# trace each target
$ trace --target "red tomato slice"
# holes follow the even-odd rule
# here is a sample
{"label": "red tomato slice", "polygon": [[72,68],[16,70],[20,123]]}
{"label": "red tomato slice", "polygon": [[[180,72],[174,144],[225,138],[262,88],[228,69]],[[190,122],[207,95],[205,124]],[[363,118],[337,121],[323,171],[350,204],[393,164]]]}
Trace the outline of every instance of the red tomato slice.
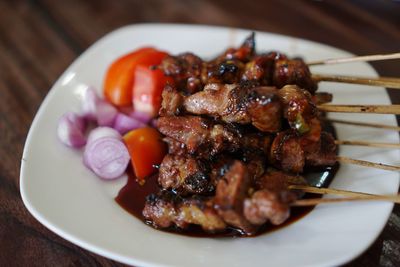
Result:
{"label": "red tomato slice", "polygon": [[133,99],[134,109],[140,112],[145,113],[151,116],[156,116],[161,106],[162,97],[161,96],[164,86],[168,83],[172,84],[173,80],[169,77],[166,77],[161,70],[155,69],[151,69],[150,66],[140,65],[135,68],[135,80],[133,88]]}
{"label": "red tomato slice", "polygon": [[153,166],[159,165],[162,161],[167,151],[166,144],[162,140],[162,135],[154,128],[147,127],[130,131],[122,138],[127,146],[131,159],[132,165],[136,176],[139,181],[142,180],[155,172],[156,168]]}
{"label": "red tomato slice", "polygon": [[132,105],[132,90],[135,78],[135,68],[140,65],[145,66],[150,66],[160,64],[162,60],[167,54],[167,53],[159,51],[153,48],[147,47],[137,50],[122,57],[113,62],[107,71],[104,83],[104,95],[107,100],[113,104],[120,107]]}

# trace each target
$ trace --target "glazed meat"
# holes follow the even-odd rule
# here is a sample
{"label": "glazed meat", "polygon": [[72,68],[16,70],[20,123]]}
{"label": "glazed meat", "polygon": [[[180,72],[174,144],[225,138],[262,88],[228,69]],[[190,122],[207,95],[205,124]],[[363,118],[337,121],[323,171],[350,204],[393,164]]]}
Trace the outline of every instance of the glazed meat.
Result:
{"label": "glazed meat", "polygon": [[288,190],[289,185],[294,184],[307,185],[306,181],[302,176],[296,175],[291,175],[281,171],[270,169],[266,173],[256,180],[256,187],[258,190],[250,197],[244,201],[244,214],[247,220],[256,225],[264,224],[268,221],[273,224],[278,225],[286,221],[290,214],[290,209],[289,205],[303,195],[299,192]]}
{"label": "glazed meat", "polygon": [[322,132],[320,140],[316,146],[315,151],[306,152],[306,164],[310,166],[332,166],[336,163],[337,147],[334,139],[332,135],[326,132]]}
{"label": "glazed meat", "polygon": [[277,87],[281,88],[286,85],[290,85],[293,84],[305,89],[311,93],[314,93],[318,87],[316,82],[312,79],[310,70],[303,60],[299,59],[278,59],[275,63],[273,74],[273,80],[272,84]]}
{"label": "glazed meat", "polygon": [[195,158],[188,155],[183,156],[168,154],[164,158],[160,166],[158,180],[159,184],[165,189],[172,189],[181,195],[192,194],[208,194],[214,191],[214,185],[210,177],[210,168],[209,163]]}
{"label": "glazed meat", "polygon": [[240,100],[245,98],[247,93],[246,91],[235,84],[229,84],[223,85],[214,83],[212,84],[207,84],[202,91],[185,98],[183,105],[185,110],[190,113],[198,115],[206,115],[221,119],[226,122],[247,123],[251,121],[245,109]]}
{"label": "glazed meat", "polygon": [[280,100],[276,94],[277,90],[271,87],[259,87],[251,88],[235,85],[229,85],[209,84],[202,91],[185,98],[183,106],[187,112],[198,115],[206,115],[214,117],[229,123],[252,124],[257,128],[265,132],[275,132],[279,130],[281,125],[282,107]]}
{"label": "glazed meat", "polygon": [[173,154],[179,156],[183,156],[187,154],[188,152],[185,146],[185,144],[179,142],[174,139],[169,137],[166,137],[162,140],[166,143],[167,143],[168,148],[168,152],[169,154]]}
{"label": "glazed meat", "polygon": [[159,115],[162,116],[171,116],[178,115],[181,111],[183,105],[184,97],[177,89],[172,86],[167,84],[164,88],[162,94],[162,98],[161,107],[159,111]]}
{"label": "glazed meat", "polygon": [[272,144],[269,158],[270,162],[276,167],[287,172],[298,173],[303,172],[304,165],[313,166],[331,166],[335,164],[337,147],[332,136],[329,133],[321,132],[318,139],[313,142],[307,135],[298,137],[292,130],[286,130],[288,131],[281,132],[276,136]]}
{"label": "glazed meat", "polygon": [[243,210],[243,201],[248,196],[248,192],[250,188],[252,179],[249,174],[246,166],[241,161],[235,161],[222,179],[220,179],[217,185],[215,199],[214,198],[215,208],[226,223],[242,230],[246,234],[254,233],[257,228],[253,225],[244,217]]}
{"label": "glazed meat", "polygon": [[158,68],[162,70],[166,76],[172,77],[179,90],[186,93],[190,94],[198,91],[202,89],[201,74],[202,76],[203,63],[202,59],[195,55],[191,53],[185,53],[175,56],[167,56],[161,63]]}
{"label": "glazed meat", "polygon": [[305,158],[304,151],[299,142],[298,136],[292,130],[289,130],[278,133],[273,142],[271,148],[270,155],[269,159],[272,164],[279,169],[289,172],[298,173],[302,172],[305,164]]}
{"label": "glazed meat", "polygon": [[280,192],[276,192],[265,189],[255,192],[251,197],[244,200],[244,215],[247,220],[254,225],[260,225],[265,223],[268,221],[275,225],[281,224],[289,218],[290,214],[290,209],[289,204],[291,203],[286,203],[282,198]]}
{"label": "glazed meat", "polygon": [[234,152],[242,150],[249,150],[261,152],[267,154],[272,140],[271,136],[267,134],[258,132],[246,134],[241,130],[232,125],[226,124],[217,124],[209,119],[193,116],[169,116],[165,117],[160,117],[157,122],[157,127],[161,133],[167,136],[167,142],[169,145],[169,152],[175,154],[189,153],[202,158],[208,158],[222,152]]}
{"label": "glazed meat", "polygon": [[218,232],[226,229],[226,224],[216,212],[213,207],[213,203],[206,198],[202,199],[193,198],[183,199],[167,191],[161,191],[160,193],[149,195],[146,200],[145,206],[143,211],[143,215],[148,222],[152,224],[153,227],[158,228],[167,228],[175,226],[184,229],[193,224],[201,226],[204,231],[211,232]]}
{"label": "glazed meat", "polygon": [[237,132],[228,128],[220,124],[215,124],[211,121],[207,119],[195,116],[182,116],[178,117],[174,116],[169,116],[167,117],[160,117],[157,121],[157,127],[161,133],[179,142],[184,144],[188,152],[189,153],[194,154],[200,151],[206,151],[213,155],[224,150],[233,151],[239,149],[239,136]]}
{"label": "glazed meat", "polygon": [[242,81],[250,81],[254,82],[259,85],[269,86],[273,85],[273,73],[276,60],[287,59],[286,56],[277,52],[272,52],[263,54],[259,55],[256,55],[251,61],[246,64],[242,77]]}
{"label": "glazed meat", "polygon": [[[234,161],[232,157],[228,155],[222,155],[213,161],[194,157],[190,155],[179,155],[167,154],[164,158],[160,166],[159,171],[158,181],[162,188],[173,191],[183,196],[196,194],[209,195],[214,192],[216,186],[221,177],[223,177]],[[265,168],[264,157],[255,155],[247,157],[245,163],[248,168],[249,175],[255,179],[263,175]]]}
{"label": "glazed meat", "polygon": [[239,60],[243,62],[246,62],[250,60],[255,54],[256,43],[255,42],[255,34],[254,32],[248,36],[244,41],[239,48],[229,48],[221,55],[217,57],[214,61],[219,62],[227,60]]}

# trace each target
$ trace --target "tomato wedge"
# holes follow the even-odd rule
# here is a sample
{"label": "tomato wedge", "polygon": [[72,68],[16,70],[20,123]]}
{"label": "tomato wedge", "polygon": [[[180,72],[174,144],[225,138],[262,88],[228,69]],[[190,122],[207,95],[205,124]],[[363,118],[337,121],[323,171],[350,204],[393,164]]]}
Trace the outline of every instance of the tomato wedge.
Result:
{"label": "tomato wedge", "polygon": [[166,144],[162,140],[162,136],[156,129],[147,127],[129,131],[123,138],[124,141],[127,146],[131,159],[132,165],[136,176],[139,182],[144,182],[144,179],[155,172],[157,170],[155,166],[159,165],[162,161],[167,151]]}
{"label": "tomato wedge", "polygon": [[113,62],[107,71],[104,83],[104,95],[107,100],[116,106],[120,107],[132,105],[132,91],[135,80],[135,69],[139,66],[148,67],[160,64],[163,58],[169,54],[150,47],[144,47],[125,55]]}
{"label": "tomato wedge", "polygon": [[135,80],[133,88],[133,101],[134,109],[139,112],[147,114],[153,117],[157,115],[159,110],[161,106],[162,97],[162,93],[163,89],[167,83],[172,84],[173,82],[172,78],[166,77],[162,71],[157,69],[151,69],[150,66],[140,65],[135,68]]}

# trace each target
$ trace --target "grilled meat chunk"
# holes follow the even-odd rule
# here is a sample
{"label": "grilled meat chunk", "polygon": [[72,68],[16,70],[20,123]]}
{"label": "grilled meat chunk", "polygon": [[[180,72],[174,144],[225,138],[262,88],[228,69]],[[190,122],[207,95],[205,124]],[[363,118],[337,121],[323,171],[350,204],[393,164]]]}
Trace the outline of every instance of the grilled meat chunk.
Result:
{"label": "grilled meat chunk", "polygon": [[245,199],[244,204],[244,214],[247,220],[256,225],[265,224],[268,220],[273,224],[278,225],[286,221],[290,214],[290,209],[289,205],[303,195],[300,191],[292,191],[288,189],[288,185],[295,184],[306,185],[307,183],[303,177],[298,175],[292,175],[276,170],[270,169],[255,181],[257,190],[251,197]]}
{"label": "grilled meat chunk", "polygon": [[169,154],[173,154],[179,156],[183,156],[187,154],[188,152],[186,149],[185,144],[179,142],[174,139],[169,137],[166,137],[162,140],[166,143],[167,143],[168,148],[168,152]]}
{"label": "grilled meat chunk", "polygon": [[206,115],[214,117],[229,123],[249,124],[250,123],[260,130],[266,132],[275,132],[279,130],[281,125],[282,107],[280,100],[276,94],[277,90],[271,87],[263,87],[249,88],[236,85],[231,85],[209,84],[202,91],[185,98],[183,106],[187,112],[198,115]]}
{"label": "grilled meat chunk", "polygon": [[198,115],[208,115],[216,118],[220,118],[226,122],[249,123],[250,119],[246,112],[245,107],[241,105],[240,101],[246,97],[246,90],[242,90],[238,85],[232,84],[227,84],[225,85],[212,83],[214,84],[207,84],[202,91],[187,97],[184,101],[184,107],[187,112]]}
{"label": "grilled meat chunk", "polygon": [[293,84],[305,89],[311,93],[314,93],[318,87],[316,82],[312,79],[310,70],[303,60],[299,59],[281,59],[276,61],[275,60],[275,64],[273,74],[273,80],[272,84],[278,88],[282,88],[283,86]]}
{"label": "grilled meat chunk", "polygon": [[147,197],[147,198],[143,212],[143,216],[156,228],[168,228],[174,226],[184,229],[193,224],[201,226],[204,231],[211,232],[221,231],[226,229],[226,224],[216,212],[213,207],[212,202],[207,199],[198,199],[194,198],[184,199],[178,197],[172,193],[166,191],[162,191],[156,195],[154,194]]}
{"label": "grilled meat chunk", "polygon": [[183,104],[184,98],[184,96],[175,88],[170,85],[167,84],[164,88],[162,94],[162,100],[161,107],[159,111],[159,115],[162,116],[168,116],[179,115],[180,112]]}
{"label": "grilled meat chunk", "polygon": [[226,223],[242,230],[246,234],[254,233],[257,228],[246,219],[243,214],[243,201],[248,196],[248,192],[250,188],[252,179],[249,175],[247,168],[241,161],[235,161],[223,178],[219,180],[217,185],[215,199],[214,197],[215,208]]}
{"label": "grilled meat chunk", "polygon": [[198,91],[202,89],[202,84],[201,79],[203,62],[201,58],[191,53],[185,53],[175,56],[167,56],[161,63],[158,68],[162,70],[166,76],[170,76],[174,79],[175,83],[180,91],[190,94]]}
{"label": "grilled meat chunk", "polygon": [[233,59],[239,60],[243,62],[247,62],[248,61],[254,56],[255,52],[255,33],[252,33],[246,38],[239,48],[229,48],[221,55],[216,58],[215,61],[220,62],[226,60],[235,60]]}
{"label": "grilled meat chunk", "polygon": [[326,132],[322,132],[320,139],[314,151],[306,152],[306,164],[312,166],[333,166],[337,162],[336,158],[337,152],[337,145],[335,144],[335,140],[332,135]]}
{"label": "grilled meat chunk", "polygon": [[308,135],[302,136],[297,136],[291,129],[283,132],[278,133],[271,145],[271,150],[269,158],[271,163],[278,168],[293,173],[301,173],[305,165],[312,166],[333,166],[336,162],[336,155],[337,147],[332,136],[328,133],[322,131],[318,136],[311,134],[314,137],[309,137]]}
{"label": "grilled meat chunk", "polygon": [[259,55],[254,56],[251,61],[246,64],[242,77],[242,81],[251,81],[255,82],[259,85],[264,86],[269,86],[273,85],[273,74],[275,63],[275,61],[282,59],[287,59],[286,55],[276,52],[270,52]]}
{"label": "grilled meat chunk", "polygon": [[278,168],[288,172],[297,173],[302,172],[305,164],[305,158],[304,151],[299,142],[297,135],[292,130],[289,130],[278,133],[273,142],[271,146],[270,156],[269,158],[271,163]]}
{"label": "grilled meat chunk", "polygon": [[169,154],[164,157],[164,158],[160,166],[158,180],[159,184],[165,189],[173,189],[178,193],[183,195],[190,194],[208,194],[215,190],[210,178],[210,167],[207,162],[196,159],[190,156],[181,156]]}
{"label": "grilled meat chunk", "polygon": [[[257,189],[265,189],[276,192],[285,192],[292,193],[295,195],[300,192],[288,191],[288,186],[293,184],[300,185],[307,185],[307,181],[305,180],[303,176],[298,175],[294,175],[270,168],[260,177],[256,180],[255,185]],[[288,194],[286,198],[288,202],[295,199]]]}
{"label": "grilled meat chunk", "polygon": [[244,200],[244,215],[247,220],[251,223],[255,225],[260,225],[265,223],[268,221],[275,225],[281,224],[289,218],[290,214],[290,209],[289,204],[282,200],[280,192],[276,192],[265,189],[255,192],[251,197]]}
{"label": "grilled meat chunk", "polygon": [[[179,155],[168,154],[164,158],[160,166],[159,171],[158,181],[162,188],[173,191],[183,196],[196,194],[203,195],[209,195],[214,192],[216,186],[219,180],[223,177],[234,161],[232,157],[228,155],[222,155],[213,161],[192,156],[187,154]],[[260,155],[252,155],[247,157],[245,163],[248,168],[249,175],[255,179],[261,176],[265,172],[265,167],[264,157]]]}
{"label": "grilled meat chunk", "polygon": [[157,127],[161,133],[179,142],[184,144],[188,152],[192,154],[199,150],[206,150],[212,155],[222,151],[234,151],[240,148],[239,143],[240,138],[236,132],[220,124],[215,124],[210,120],[194,116],[182,116],[178,117],[174,116],[169,116],[167,117],[160,117],[157,121]]}

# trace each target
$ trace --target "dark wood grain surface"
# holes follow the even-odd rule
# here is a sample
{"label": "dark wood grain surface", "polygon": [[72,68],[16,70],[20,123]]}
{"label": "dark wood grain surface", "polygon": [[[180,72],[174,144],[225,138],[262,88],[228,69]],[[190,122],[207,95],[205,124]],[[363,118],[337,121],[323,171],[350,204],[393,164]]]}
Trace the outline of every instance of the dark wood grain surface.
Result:
{"label": "dark wood grain surface", "polygon": [[[372,0],[334,1],[236,1],[229,0],[185,1],[150,0],[146,1],[110,1],[104,0],[82,1],[75,0],[67,1],[44,0],[32,1],[14,1],[0,0],[0,266],[122,266],[117,263],[84,250],[55,235],[36,221],[23,206],[19,190],[19,175],[20,161],[24,143],[29,127],[40,104],[52,85],[65,69],[90,45],[105,34],[123,25],[147,22],[169,22],[220,25],[225,26],[247,28],[290,35],[325,43],[359,54],[383,53],[400,51],[400,3],[395,1]],[[374,244],[364,253],[347,266],[400,266],[400,206],[396,206],[386,227]],[[400,76],[400,61],[387,61],[372,64],[382,76]],[[390,91],[393,103],[400,103],[400,94]]]}

